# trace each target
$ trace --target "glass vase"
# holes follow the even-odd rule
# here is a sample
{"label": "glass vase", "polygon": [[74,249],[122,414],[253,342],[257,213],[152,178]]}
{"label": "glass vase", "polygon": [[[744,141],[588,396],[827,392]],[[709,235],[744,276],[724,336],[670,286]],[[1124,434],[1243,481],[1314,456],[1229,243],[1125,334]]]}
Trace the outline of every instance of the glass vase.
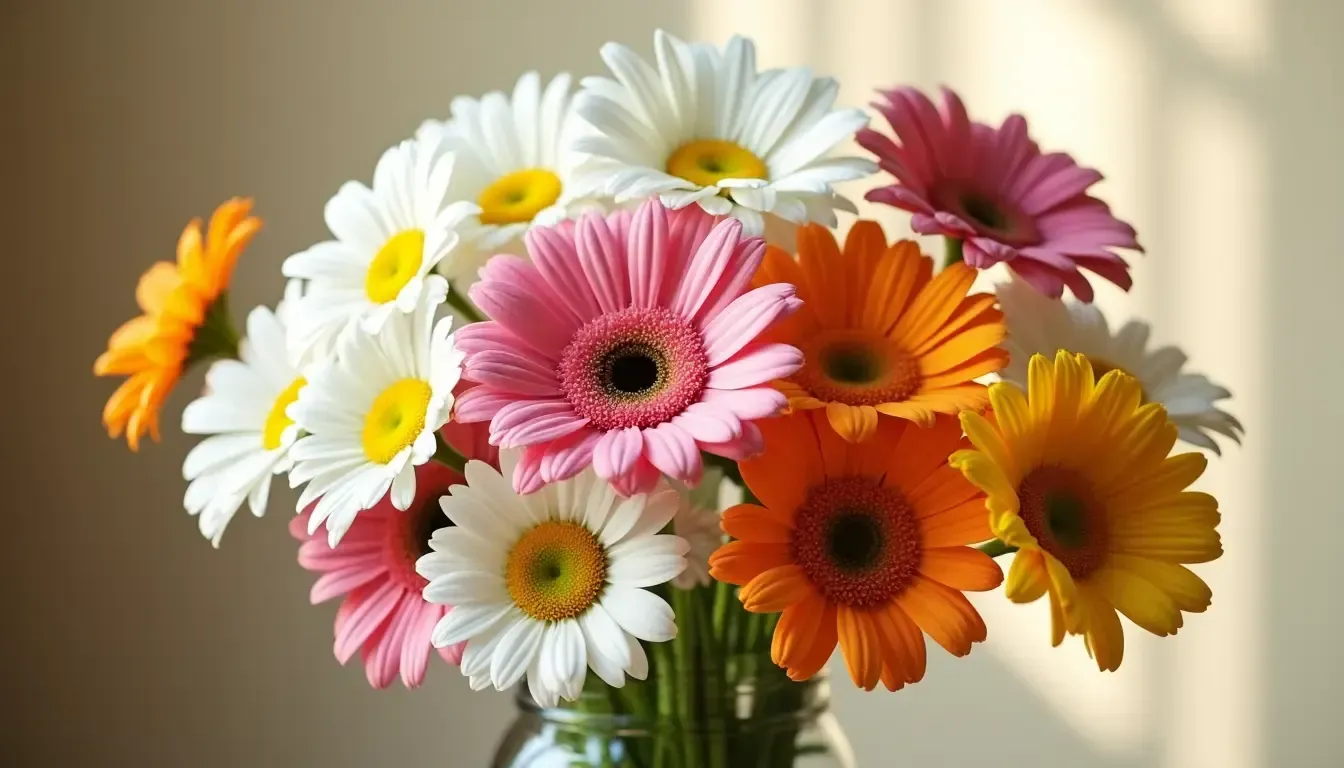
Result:
{"label": "glass vase", "polygon": [[516,698],[518,713],[496,752],[491,768],[804,768],[854,768],[852,750],[830,709],[830,691],[824,672],[808,681],[794,683],[763,654],[731,658],[692,669],[654,666],[648,681],[628,681],[622,689],[611,689],[593,676],[579,699],[548,710],[537,706],[523,686]]}

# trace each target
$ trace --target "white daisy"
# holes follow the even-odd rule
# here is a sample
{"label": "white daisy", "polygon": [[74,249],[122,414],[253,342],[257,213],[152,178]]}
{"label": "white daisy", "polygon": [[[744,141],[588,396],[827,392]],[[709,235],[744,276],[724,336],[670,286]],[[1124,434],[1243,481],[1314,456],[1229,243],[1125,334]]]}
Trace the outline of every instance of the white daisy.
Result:
{"label": "white daisy", "polygon": [[308,281],[303,300],[298,305],[290,332],[291,349],[309,360],[327,356],[341,334],[357,324],[369,333],[376,333],[393,313],[414,313],[432,270],[451,255],[460,239],[457,230],[477,211],[473,204],[460,201],[449,203],[448,191],[454,172],[454,158],[441,136],[429,135],[405,141],[385,152],[376,166],[372,189],[353,181],[345,183],[325,207],[325,220],[336,240],[324,241],[286,259],[282,266],[283,275]]}
{"label": "white daisy", "polygon": [[727,540],[721,528],[720,495],[724,477],[723,470],[716,468],[706,468],[699,485],[694,488],[686,488],[676,484],[682,498],[680,505],[673,522],[673,532],[688,541],[687,568],[671,581],[674,587],[685,590],[710,584],[709,556]]}
{"label": "white daisy", "polygon": [[1065,302],[1045,296],[1017,278],[996,287],[1009,333],[1003,345],[1010,353],[1010,363],[1000,373],[1004,380],[1026,387],[1028,360],[1037,352],[1051,358],[1060,348],[1087,356],[1097,377],[1112,369],[1121,369],[1140,380],[1145,401],[1162,403],[1184,442],[1221,453],[1210,432],[1221,434],[1239,443],[1244,429],[1237,419],[1214,405],[1232,394],[1201,374],[1182,372],[1187,359],[1183,351],[1171,346],[1147,350],[1151,327],[1133,319],[1112,334],[1105,318],[1093,304]]}
{"label": "white daisy", "polygon": [[309,523],[310,535],[325,523],[331,547],[336,545],[359,513],[371,507],[390,492],[392,505],[403,512],[413,503],[415,492],[415,467],[429,461],[437,449],[437,430],[448,421],[464,356],[455,349],[450,316],[435,322],[435,310],[446,298],[447,282],[437,274],[426,278],[426,289],[413,313],[394,315],[376,335],[357,328],[339,339],[334,357],[309,370],[309,383],[287,412],[306,433],[290,450],[295,463],[290,475],[291,486],[308,483],[297,502],[300,510],[317,499]]}
{"label": "white daisy", "polygon": [[608,195],[618,203],[656,195],[671,209],[697,203],[709,213],[740,218],[749,235],[763,234],[766,213],[795,224],[813,221],[836,226],[835,208],[855,212],[852,203],[834,192],[833,184],[870,175],[877,169],[872,161],[855,157],[827,158],[822,156],[854,135],[869,119],[861,109],[833,109],[838,87],[832,78],[817,78],[805,67],[756,72],[754,43],[734,36],[722,52],[706,44],[687,44],[660,30],[654,36],[656,68],[622,45],[608,42],[600,52],[615,78],[585,77],[574,108],[590,130],[576,137],[573,149],[588,156],[575,171],[581,190]]}
{"label": "white daisy", "polygon": [[189,483],[183,502],[188,512],[198,518],[200,531],[216,548],[227,525],[245,500],[254,516],[261,517],[266,509],[272,475],[287,472],[293,463],[289,453],[300,431],[285,411],[306,383],[287,353],[285,325],[301,292],[299,281],[289,281],[284,298],[273,314],[267,307],[255,307],[246,319],[246,338],[239,344],[239,360],[217,360],[206,373],[206,393],[186,407],[182,415],[183,432],[208,436],[189,452],[183,464],[183,476]]}
{"label": "white daisy", "polygon": [[475,280],[477,270],[490,256],[500,252],[527,255],[521,239],[532,225],[552,225],[566,218],[572,205],[584,205],[575,199],[571,175],[571,155],[563,149],[572,125],[570,75],[558,74],[542,89],[539,74],[531,71],[518,79],[511,97],[497,90],[479,98],[459,97],[452,100],[449,121],[426,120],[416,135],[422,138],[440,136],[457,158],[447,199],[475,201],[480,211],[469,217],[462,241],[452,259],[441,263],[439,271],[459,287]]}
{"label": "white daisy", "polygon": [[677,513],[680,495],[668,488],[622,499],[590,470],[526,496],[515,494],[510,481],[519,457],[515,451],[501,451],[502,473],[477,460],[465,466],[466,486],[454,486],[440,504],[455,526],[436,531],[428,544],[433,551],[417,561],[417,572],[429,582],[422,593],[428,602],[456,606],[437,624],[431,639],[438,648],[466,641],[461,668],[475,690],[491,685],[503,691],[526,676],[532,696],[541,706],[554,706],[560,698],[574,700],[581,692],[588,667],[611,687],[623,687],[626,675],[642,680],[648,675],[648,660],[639,641],[662,642],[675,638],[677,628],[670,605],[646,589],[676,577],[686,565],[687,543],[678,536],[659,533]]}

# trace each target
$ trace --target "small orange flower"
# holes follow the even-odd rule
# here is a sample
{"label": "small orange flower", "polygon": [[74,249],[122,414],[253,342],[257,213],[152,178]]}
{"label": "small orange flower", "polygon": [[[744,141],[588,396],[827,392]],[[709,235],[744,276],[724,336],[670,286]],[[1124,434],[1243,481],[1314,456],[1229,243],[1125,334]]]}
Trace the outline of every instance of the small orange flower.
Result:
{"label": "small orange flower", "polygon": [[792,283],[804,306],[771,330],[771,338],[803,349],[807,362],[799,372],[778,384],[794,409],[824,409],[833,428],[849,442],[865,441],[874,434],[881,413],[930,426],[937,414],[983,409],[988,402],[985,387],[973,380],[1004,367],[1008,354],[997,346],[1005,334],[1002,315],[994,306],[996,297],[986,294],[967,295],[977,271],[959,262],[934,275],[932,259],[922,255],[914,241],[901,241],[889,246],[880,225],[862,220],[852,227],[842,250],[830,231],[816,224],[798,229],[798,259],[776,248],[768,248],[756,283]]}
{"label": "small orange flower", "polygon": [[841,440],[816,411],[760,421],[766,447],[763,456],[739,464],[744,481],[762,505],[742,504],[725,511],[721,526],[736,539],[717,550],[710,559],[712,577],[742,587],[739,596],[748,612],[782,612],[772,640],[772,659],[798,681],[818,673],[839,643],[854,683],[870,691],[879,681],[892,692],[923,678],[926,662],[924,633],[958,657],[987,636],[984,622],[961,591],[988,591],[1002,583],[1002,571],[990,557],[968,545],[991,538],[983,494],[946,463],[949,455],[964,443],[956,419],[939,415],[928,430],[899,419],[881,419],[866,443],[851,444]]}
{"label": "small orange flower", "polygon": [[124,430],[130,450],[138,450],[140,438],[147,433],[159,441],[158,412],[186,366],[198,360],[236,350],[237,338],[227,318],[227,290],[237,258],[261,226],[261,221],[249,215],[253,201],[236,197],[218,207],[211,218],[207,234],[203,241],[200,219],[190,221],[177,246],[177,263],[157,262],[141,276],[135,295],[143,314],[123,324],[109,339],[108,348],[94,363],[94,375],[127,377],[104,407],[103,420],[110,436],[116,439]]}

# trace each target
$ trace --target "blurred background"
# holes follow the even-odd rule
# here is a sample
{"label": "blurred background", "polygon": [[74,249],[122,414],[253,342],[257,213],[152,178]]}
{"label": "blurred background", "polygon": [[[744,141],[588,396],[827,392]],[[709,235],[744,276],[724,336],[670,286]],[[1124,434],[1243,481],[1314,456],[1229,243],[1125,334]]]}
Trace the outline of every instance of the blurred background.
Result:
{"label": "blurred background", "polygon": [[[1024,112],[1043,147],[1066,150],[1108,175],[1098,192],[1139,229],[1149,255],[1137,258],[1133,295],[1104,292],[1100,300],[1114,321],[1136,314],[1154,321],[1157,340],[1183,345],[1196,369],[1229,386],[1250,441],[1213,464],[1199,486],[1220,496],[1226,557],[1199,570],[1216,592],[1212,611],[1189,619],[1178,639],[1159,641],[1130,628],[1121,673],[1098,675],[1078,643],[1050,650],[1045,603],[1012,607],[996,593],[977,600],[991,627],[990,641],[961,661],[933,649],[926,681],[900,693],[864,695],[839,680],[836,704],[861,766],[1344,766],[1344,666],[1339,649],[1344,506],[1339,503],[1344,359],[1338,298],[1344,264],[1337,234],[1344,127],[1344,4],[1327,0],[748,0],[625,2],[342,0],[10,0],[0,5],[0,131],[4,156],[5,366],[7,511],[0,562],[7,594],[0,675],[8,705],[0,745],[9,765],[274,766],[482,766],[513,710],[505,694],[472,694],[454,669],[434,666],[423,690],[371,692],[359,667],[338,668],[330,653],[334,605],[313,607],[285,525],[291,493],[278,493],[265,521],[240,515],[216,553],[181,508],[180,464],[190,442],[173,429],[135,456],[103,434],[98,414],[116,384],[90,375],[110,331],[134,313],[133,284],[151,260],[170,259],[182,224],[232,195],[253,195],[267,227],[236,271],[233,306],[238,309],[280,298],[279,261],[325,236],[321,208],[344,179],[368,179],[378,154],[429,117],[445,117],[451,96],[510,87],[521,71],[598,73],[600,44],[617,39],[648,55],[655,27],[722,44],[734,31],[756,38],[761,66],[805,64],[842,80],[842,102],[863,105],[878,85],[955,86],[979,120]],[[164,421],[171,425],[201,379],[198,371],[172,400]],[[909,232],[901,213],[869,210],[897,234]]]}

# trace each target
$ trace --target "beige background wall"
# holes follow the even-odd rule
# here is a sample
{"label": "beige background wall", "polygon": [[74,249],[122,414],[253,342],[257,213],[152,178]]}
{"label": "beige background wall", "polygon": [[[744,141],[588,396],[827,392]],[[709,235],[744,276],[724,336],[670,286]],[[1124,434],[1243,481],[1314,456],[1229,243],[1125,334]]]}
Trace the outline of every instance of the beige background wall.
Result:
{"label": "beige background wall", "polygon": [[[721,42],[734,29],[758,38],[764,64],[807,64],[844,78],[844,101],[863,104],[871,87],[899,82],[955,85],[980,117],[1025,110],[1043,144],[1068,149],[1109,176],[1103,192],[1148,244],[1133,298],[1102,297],[1117,318],[1136,311],[1159,322],[1158,337],[1186,345],[1196,365],[1231,386],[1252,442],[1212,468],[1203,486],[1223,498],[1227,558],[1203,570],[1216,591],[1215,607],[1171,641],[1132,640],[1120,675],[1096,675],[1078,646],[1050,652],[1041,607],[1009,608],[993,595],[980,602],[991,623],[991,643],[961,662],[934,652],[927,681],[898,695],[861,695],[841,683],[836,705],[865,766],[910,765],[1311,767],[1344,765],[1344,680],[1339,649],[1344,506],[1339,502],[1344,358],[1338,297],[1344,274],[1339,237],[1344,5],[1330,0],[703,0],[692,2],[438,2],[327,0],[10,0],[0,5],[0,123],[6,411],[3,644],[0,752],[13,765],[262,766],[481,766],[511,709],[505,695],[470,694],[453,669],[434,667],[424,690],[372,693],[358,668],[339,669],[330,656],[332,606],[307,607],[308,576],[294,564],[283,493],[264,522],[240,518],[214,553],[180,507],[179,463],[189,444],[177,433],[133,456],[102,435],[97,415],[113,384],[92,379],[90,366],[112,328],[131,314],[134,279],[152,259],[169,258],[181,224],[232,194],[254,194],[268,227],[237,271],[235,307],[279,298],[279,260],[323,236],[321,205],[345,178],[367,178],[378,153],[429,116],[443,116],[451,95],[508,86],[522,69],[598,71],[597,46],[615,38],[647,51],[654,26]],[[174,399],[170,425],[189,394]]]}

